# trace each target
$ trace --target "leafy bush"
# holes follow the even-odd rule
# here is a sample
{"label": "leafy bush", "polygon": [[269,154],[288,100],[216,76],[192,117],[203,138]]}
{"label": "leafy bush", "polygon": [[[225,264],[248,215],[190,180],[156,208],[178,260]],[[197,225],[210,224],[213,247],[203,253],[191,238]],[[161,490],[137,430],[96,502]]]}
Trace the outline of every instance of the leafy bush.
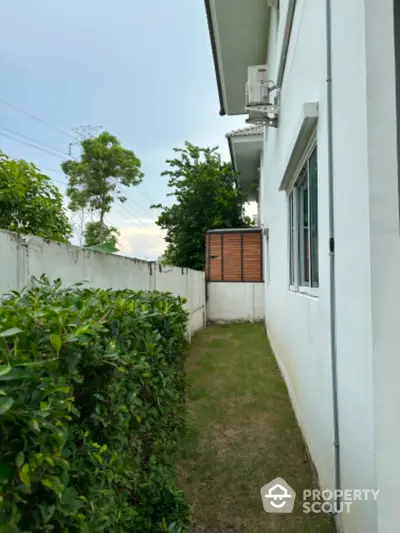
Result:
{"label": "leafy bush", "polygon": [[109,291],[79,288],[63,289],[58,280],[53,286],[43,277],[39,286],[5,300],[0,307],[0,533],[36,532],[70,533],[124,533],[186,532],[189,511],[182,494],[176,487],[175,476],[178,442],[184,429],[185,415],[185,394],[184,363],[187,315],[182,306],[183,300],[172,295],[155,292]]}
{"label": "leafy bush", "polygon": [[30,234],[46,239],[67,243],[72,235],[72,229],[63,205],[63,196],[48,176],[44,174],[33,164],[23,160],[11,159],[0,150],[0,228],[23,234]]}

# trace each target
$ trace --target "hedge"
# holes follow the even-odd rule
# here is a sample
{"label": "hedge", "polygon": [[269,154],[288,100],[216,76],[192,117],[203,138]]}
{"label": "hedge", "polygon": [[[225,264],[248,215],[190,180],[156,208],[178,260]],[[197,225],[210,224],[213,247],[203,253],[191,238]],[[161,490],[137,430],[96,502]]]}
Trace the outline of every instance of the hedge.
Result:
{"label": "hedge", "polygon": [[189,510],[182,493],[176,487],[176,466],[178,444],[185,427],[185,386],[184,371],[187,315],[182,306],[184,300],[166,293],[100,290],[77,287],[63,289],[59,280],[52,284],[43,276],[38,286],[4,300],[0,309],[0,533],[90,533],[155,533],[159,532],[182,533],[187,531]]}

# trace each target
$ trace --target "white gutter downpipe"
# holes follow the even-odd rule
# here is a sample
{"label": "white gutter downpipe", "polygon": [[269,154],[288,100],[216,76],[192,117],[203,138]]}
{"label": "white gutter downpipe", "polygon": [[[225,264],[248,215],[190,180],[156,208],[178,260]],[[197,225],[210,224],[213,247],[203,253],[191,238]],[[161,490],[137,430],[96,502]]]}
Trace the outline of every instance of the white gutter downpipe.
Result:
{"label": "white gutter downpipe", "polygon": [[[338,388],[337,367],[336,311],[336,288],[335,265],[335,237],[334,214],[334,175],[333,152],[333,116],[332,93],[332,40],[331,7],[331,0],[326,0],[326,70],[327,92],[327,130],[328,152],[328,189],[329,199],[328,203],[329,219],[329,264],[330,286],[330,339],[331,361],[332,393],[334,447],[335,489],[338,492],[341,488],[341,472],[340,449],[339,422]],[[339,513],[341,498],[338,494],[335,498],[335,507],[336,511],[334,514],[337,530],[340,531]]]}

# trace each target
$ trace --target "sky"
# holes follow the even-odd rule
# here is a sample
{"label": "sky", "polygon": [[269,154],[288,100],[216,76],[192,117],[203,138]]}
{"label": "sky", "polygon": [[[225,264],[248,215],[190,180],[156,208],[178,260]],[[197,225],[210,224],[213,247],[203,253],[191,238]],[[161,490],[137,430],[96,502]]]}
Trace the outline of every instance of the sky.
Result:
{"label": "sky", "polygon": [[[225,133],[244,126],[244,117],[220,117],[217,88],[203,0],[70,0],[66,2],[51,0],[14,0],[2,3],[0,42],[0,148],[11,157],[21,158],[34,162],[55,181],[61,192],[65,191],[66,179],[60,169],[61,162],[69,157],[69,145],[76,137],[72,129],[81,126],[100,126],[119,138],[123,146],[134,151],[141,160],[145,176],[142,184],[130,190],[127,202],[123,205],[116,203],[106,222],[120,228],[120,251],[125,255],[152,260],[156,259],[164,250],[163,232],[155,225],[156,211],[149,208],[152,203],[171,203],[167,197],[167,178],[161,178],[161,172],[167,168],[165,161],[173,155],[172,148],[182,146],[186,140],[201,146],[218,146],[225,159],[230,159]],[[73,157],[79,157],[79,146],[71,146]]]}

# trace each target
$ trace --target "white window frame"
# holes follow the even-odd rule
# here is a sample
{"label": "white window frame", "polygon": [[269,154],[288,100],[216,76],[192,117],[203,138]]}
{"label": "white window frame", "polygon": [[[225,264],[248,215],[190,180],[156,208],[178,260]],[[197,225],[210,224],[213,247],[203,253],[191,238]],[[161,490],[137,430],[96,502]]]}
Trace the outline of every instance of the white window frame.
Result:
{"label": "white window frame", "polygon": [[[311,264],[312,260],[311,247],[311,223],[310,216],[308,216],[308,245],[310,257],[309,258],[309,285],[301,284],[300,268],[300,239],[299,216],[299,207],[300,203],[299,192],[299,186],[302,180],[301,173],[305,165],[308,161],[314,150],[317,146],[317,135],[315,131],[310,138],[290,185],[287,190],[288,224],[288,244],[289,270],[288,275],[289,291],[314,297],[318,297],[320,284],[319,275],[320,273],[318,268],[318,287],[312,287],[312,281]],[[290,206],[290,198],[292,198],[293,204],[293,239],[292,234]],[[308,183],[308,210],[311,211],[310,204],[310,188]],[[292,263],[293,261],[294,277],[293,284],[291,274]],[[293,247],[293,257],[291,253]],[[318,151],[317,153],[317,162],[318,160]],[[317,172],[317,181],[318,179],[318,170]],[[318,200],[317,206],[320,204]]]}
{"label": "white window frame", "polygon": [[288,192],[288,219],[289,223],[288,244],[289,268],[289,288],[292,292],[297,291],[298,280],[297,279],[297,274],[298,270],[295,265],[296,261],[296,257],[298,257],[298,243],[296,238],[297,232],[297,190],[293,186]]}

